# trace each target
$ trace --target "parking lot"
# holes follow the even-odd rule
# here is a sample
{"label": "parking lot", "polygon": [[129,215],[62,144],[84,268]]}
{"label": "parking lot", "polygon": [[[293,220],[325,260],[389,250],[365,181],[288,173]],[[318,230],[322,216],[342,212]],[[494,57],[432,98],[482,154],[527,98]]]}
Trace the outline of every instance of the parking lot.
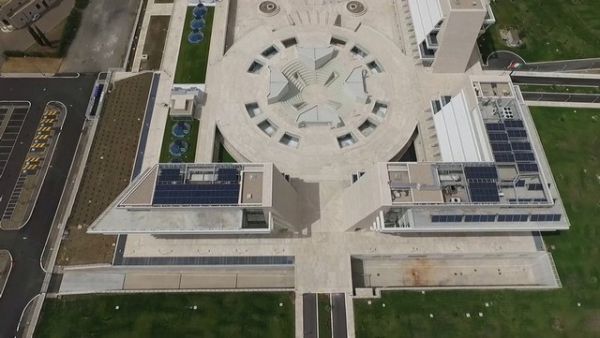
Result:
{"label": "parking lot", "polygon": [[0,177],[2,176],[22,128],[30,108],[29,102],[18,102],[0,101]]}
{"label": "parking lot", "polygon": [[6,210],[12,193],[15,187],[19,188],[18,180],[26,157],[47,103],[51,101],[60,101],[67,107],[68,113],[46,176],[43,182],[37,203],[29,220],[25,227],[17,231],[0,231],[0,250],[7,249],[13,254],[14,266],[0,302],[0,312],[2,316],[0,323],[0,337],[14,337],[20,314],[26,303],[40,291],[44,275],[39,261],[66,179],[82,128],[86,110],[97,74],[73,74],[68,77],[7,78],[0,76],[0,102],[30,102],[30,107],[20,129],[8,160],[4,165],[4,171],[0,179],[0,215]]}

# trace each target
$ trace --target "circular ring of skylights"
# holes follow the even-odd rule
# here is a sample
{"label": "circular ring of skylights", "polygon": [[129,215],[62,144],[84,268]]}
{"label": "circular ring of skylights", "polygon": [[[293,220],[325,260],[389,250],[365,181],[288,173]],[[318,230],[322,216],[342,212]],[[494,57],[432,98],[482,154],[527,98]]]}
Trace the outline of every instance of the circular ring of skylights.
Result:
{"label": "circular ring of skylights", "polygon": [[271,1],[264,1],[259,4],[259,11],[264,14],[267,15],[272,16],[278,13],[280,9],[279,8],[279,7],[275,2]]}
{"label": "circular ring of skylights", "polygon": [[346,9],[351,13],[356,16],[363,15],[366,11],[366,7],[362,2],[358,1],[349,1],[346,5]]}

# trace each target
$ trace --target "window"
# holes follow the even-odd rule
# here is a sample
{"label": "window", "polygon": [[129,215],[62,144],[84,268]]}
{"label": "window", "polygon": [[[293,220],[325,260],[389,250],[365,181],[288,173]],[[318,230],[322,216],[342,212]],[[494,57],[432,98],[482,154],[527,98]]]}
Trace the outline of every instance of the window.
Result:
{"label": "window", "polygon": [[464,215],[431,215],[431,222],[434,223],[438,223],[457,222],[462,222],[463,216]]}
{"label": "window", "polygon": [[296,38],[292,37],[293,38],[287,38],[289,39],[282,40],[282,44],[283,44],[285,48],[288,48],[293,46],[297,44],[297,42]]}
{"label": "window", "polygon": [[264,50],[261,54],[262,56],[266,58],[270,58],[276,55],[278,52],[277,48],[274,46],[270,46],[270,47]]}

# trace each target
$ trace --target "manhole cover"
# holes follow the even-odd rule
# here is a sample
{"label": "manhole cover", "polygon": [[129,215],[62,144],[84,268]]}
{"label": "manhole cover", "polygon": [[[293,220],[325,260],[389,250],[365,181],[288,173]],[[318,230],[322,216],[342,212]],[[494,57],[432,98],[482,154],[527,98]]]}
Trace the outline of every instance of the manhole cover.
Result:
{"label": "manhole cover", "polygon": [[267,14],[276,14],[278,11],[278,7],[276,3],[272,1],[263,1],[263,2],[259,4],[259,9],[262,13]]}

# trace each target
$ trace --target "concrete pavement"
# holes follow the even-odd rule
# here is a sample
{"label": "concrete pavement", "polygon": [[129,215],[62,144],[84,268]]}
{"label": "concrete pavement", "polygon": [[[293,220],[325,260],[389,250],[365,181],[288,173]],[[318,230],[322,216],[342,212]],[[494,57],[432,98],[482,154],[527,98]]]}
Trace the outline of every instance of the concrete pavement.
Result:
{"label": "concrete pavement", "polygon": [[135,266],[84,266],[65,268],[62,275],[62,280],[58,294],[78,294],[112,292],[150,290],[244,290],[261,289],[290,290],[294,288],[294,266],[251,266],[247,267],[205,266],[149,266],[145,267]]}
{"label": "concrete pavement", "polygon": [[61,66],[60,72],[101,72],[111,68],[120,68],[129,48],[130,34],[134,26],[140,0],[123,0],[121,1],[91,1],[83,13],[82,22],[77,34],[66,55]]}

